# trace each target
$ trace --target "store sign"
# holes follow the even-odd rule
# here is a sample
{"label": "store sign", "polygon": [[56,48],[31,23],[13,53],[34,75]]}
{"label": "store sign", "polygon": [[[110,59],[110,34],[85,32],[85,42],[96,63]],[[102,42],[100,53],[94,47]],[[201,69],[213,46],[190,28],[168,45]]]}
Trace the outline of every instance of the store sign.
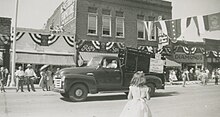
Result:
{"label": "store sign", "polygon": [[150,60],[150,67],[149,71],[151,72],[158,73],[163,73],[164,63],[164,61],[160,59],[156,59],[152,58]]}
{"label": "store sign", "polygon": [[71,21],[75,18],[75,13],[76,1],[74,0],[67,0],[63,3],[61,11],[61,23],[63,26],[70,22]]}
{"label": "store sign", "polygon": [[197,53],[198,54],[188,55],[184,53],[176,53],[175,55],[174,53],[174,58],[177,62],[182,63],[203,63],[204,62],[204,58],[203,54]]}

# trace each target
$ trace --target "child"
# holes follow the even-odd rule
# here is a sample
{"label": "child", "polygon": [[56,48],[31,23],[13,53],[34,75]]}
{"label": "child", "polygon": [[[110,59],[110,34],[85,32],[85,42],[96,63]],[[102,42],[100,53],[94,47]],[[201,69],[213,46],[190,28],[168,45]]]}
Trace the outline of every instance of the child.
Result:
{"label": "child", "polygon": [[147,101],[150,100],[149,91],[150,89],[145,85],[146,81],[145,77],[143,72],[139,72],[135,73],[130,83],[128,98],[128,101],[120,115],[120,117],[152,117],[151,112],[147,104]]}

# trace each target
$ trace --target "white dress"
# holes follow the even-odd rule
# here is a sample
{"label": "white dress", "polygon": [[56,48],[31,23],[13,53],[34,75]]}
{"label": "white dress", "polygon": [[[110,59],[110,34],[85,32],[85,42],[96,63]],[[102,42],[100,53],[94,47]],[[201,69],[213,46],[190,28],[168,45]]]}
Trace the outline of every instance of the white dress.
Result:
{"label": "white dress", "polygon": [[147,91],[148,93],[149,89],[148,87],[142,87],[144,88],[134,86],[130,86],[129,89],[132,96],[132,99],[128,101],[121,113],[119,117],[152,117],[152,116],[149,106],[147,104],[146,93]]}

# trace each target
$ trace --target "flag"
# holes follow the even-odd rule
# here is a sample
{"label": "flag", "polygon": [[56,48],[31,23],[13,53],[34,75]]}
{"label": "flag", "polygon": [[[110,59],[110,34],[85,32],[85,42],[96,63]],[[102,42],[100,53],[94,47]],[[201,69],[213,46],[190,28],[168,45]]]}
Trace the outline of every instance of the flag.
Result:
{"label": "flag", "polygon": [[154,25],[153,21],[144,21],[145,28],[147,33],[147,36],[148,40],[153,40],[155,39],[151,37],[155,37],[154,34]]}
{"label": "flag", "polygon": [[212,14],[203,16],[205,29],[207,31],[213,31],[220,30],[220,12],[218,13]]}
{"label": "flag", "polygon": [[198,35],[200,35],[208,31],[215,31],[220,30],[220,13],[214,13],[216,14],[212,14],[203,16],[197,16],[193,17],[195,23],[198,30],[196,31],[198,31]]}
{"label": "flag", "polygon": [[160,22],[156,22],[157,31],[158,45],[158,50],[161,50],[164,46],[169,45],[169,39],[166,26],[165,21],[158,21]]}

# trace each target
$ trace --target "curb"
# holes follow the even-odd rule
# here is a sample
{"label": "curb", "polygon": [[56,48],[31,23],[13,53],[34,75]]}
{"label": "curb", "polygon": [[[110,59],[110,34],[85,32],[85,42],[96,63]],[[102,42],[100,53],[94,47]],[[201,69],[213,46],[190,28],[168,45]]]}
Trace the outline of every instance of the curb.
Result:
{"label": "curb", "polygon": [[[165,82],[165,85],[182,85],[183,83],[183,81],[176,81],[175,83],[175,80],[172,84],[169,82]],[[186,81],[186,85],[200,84],[201,84],[201,81]],[[212,79],[210,79],[209,78],[208,83],[213,83],[216,82]]]}

